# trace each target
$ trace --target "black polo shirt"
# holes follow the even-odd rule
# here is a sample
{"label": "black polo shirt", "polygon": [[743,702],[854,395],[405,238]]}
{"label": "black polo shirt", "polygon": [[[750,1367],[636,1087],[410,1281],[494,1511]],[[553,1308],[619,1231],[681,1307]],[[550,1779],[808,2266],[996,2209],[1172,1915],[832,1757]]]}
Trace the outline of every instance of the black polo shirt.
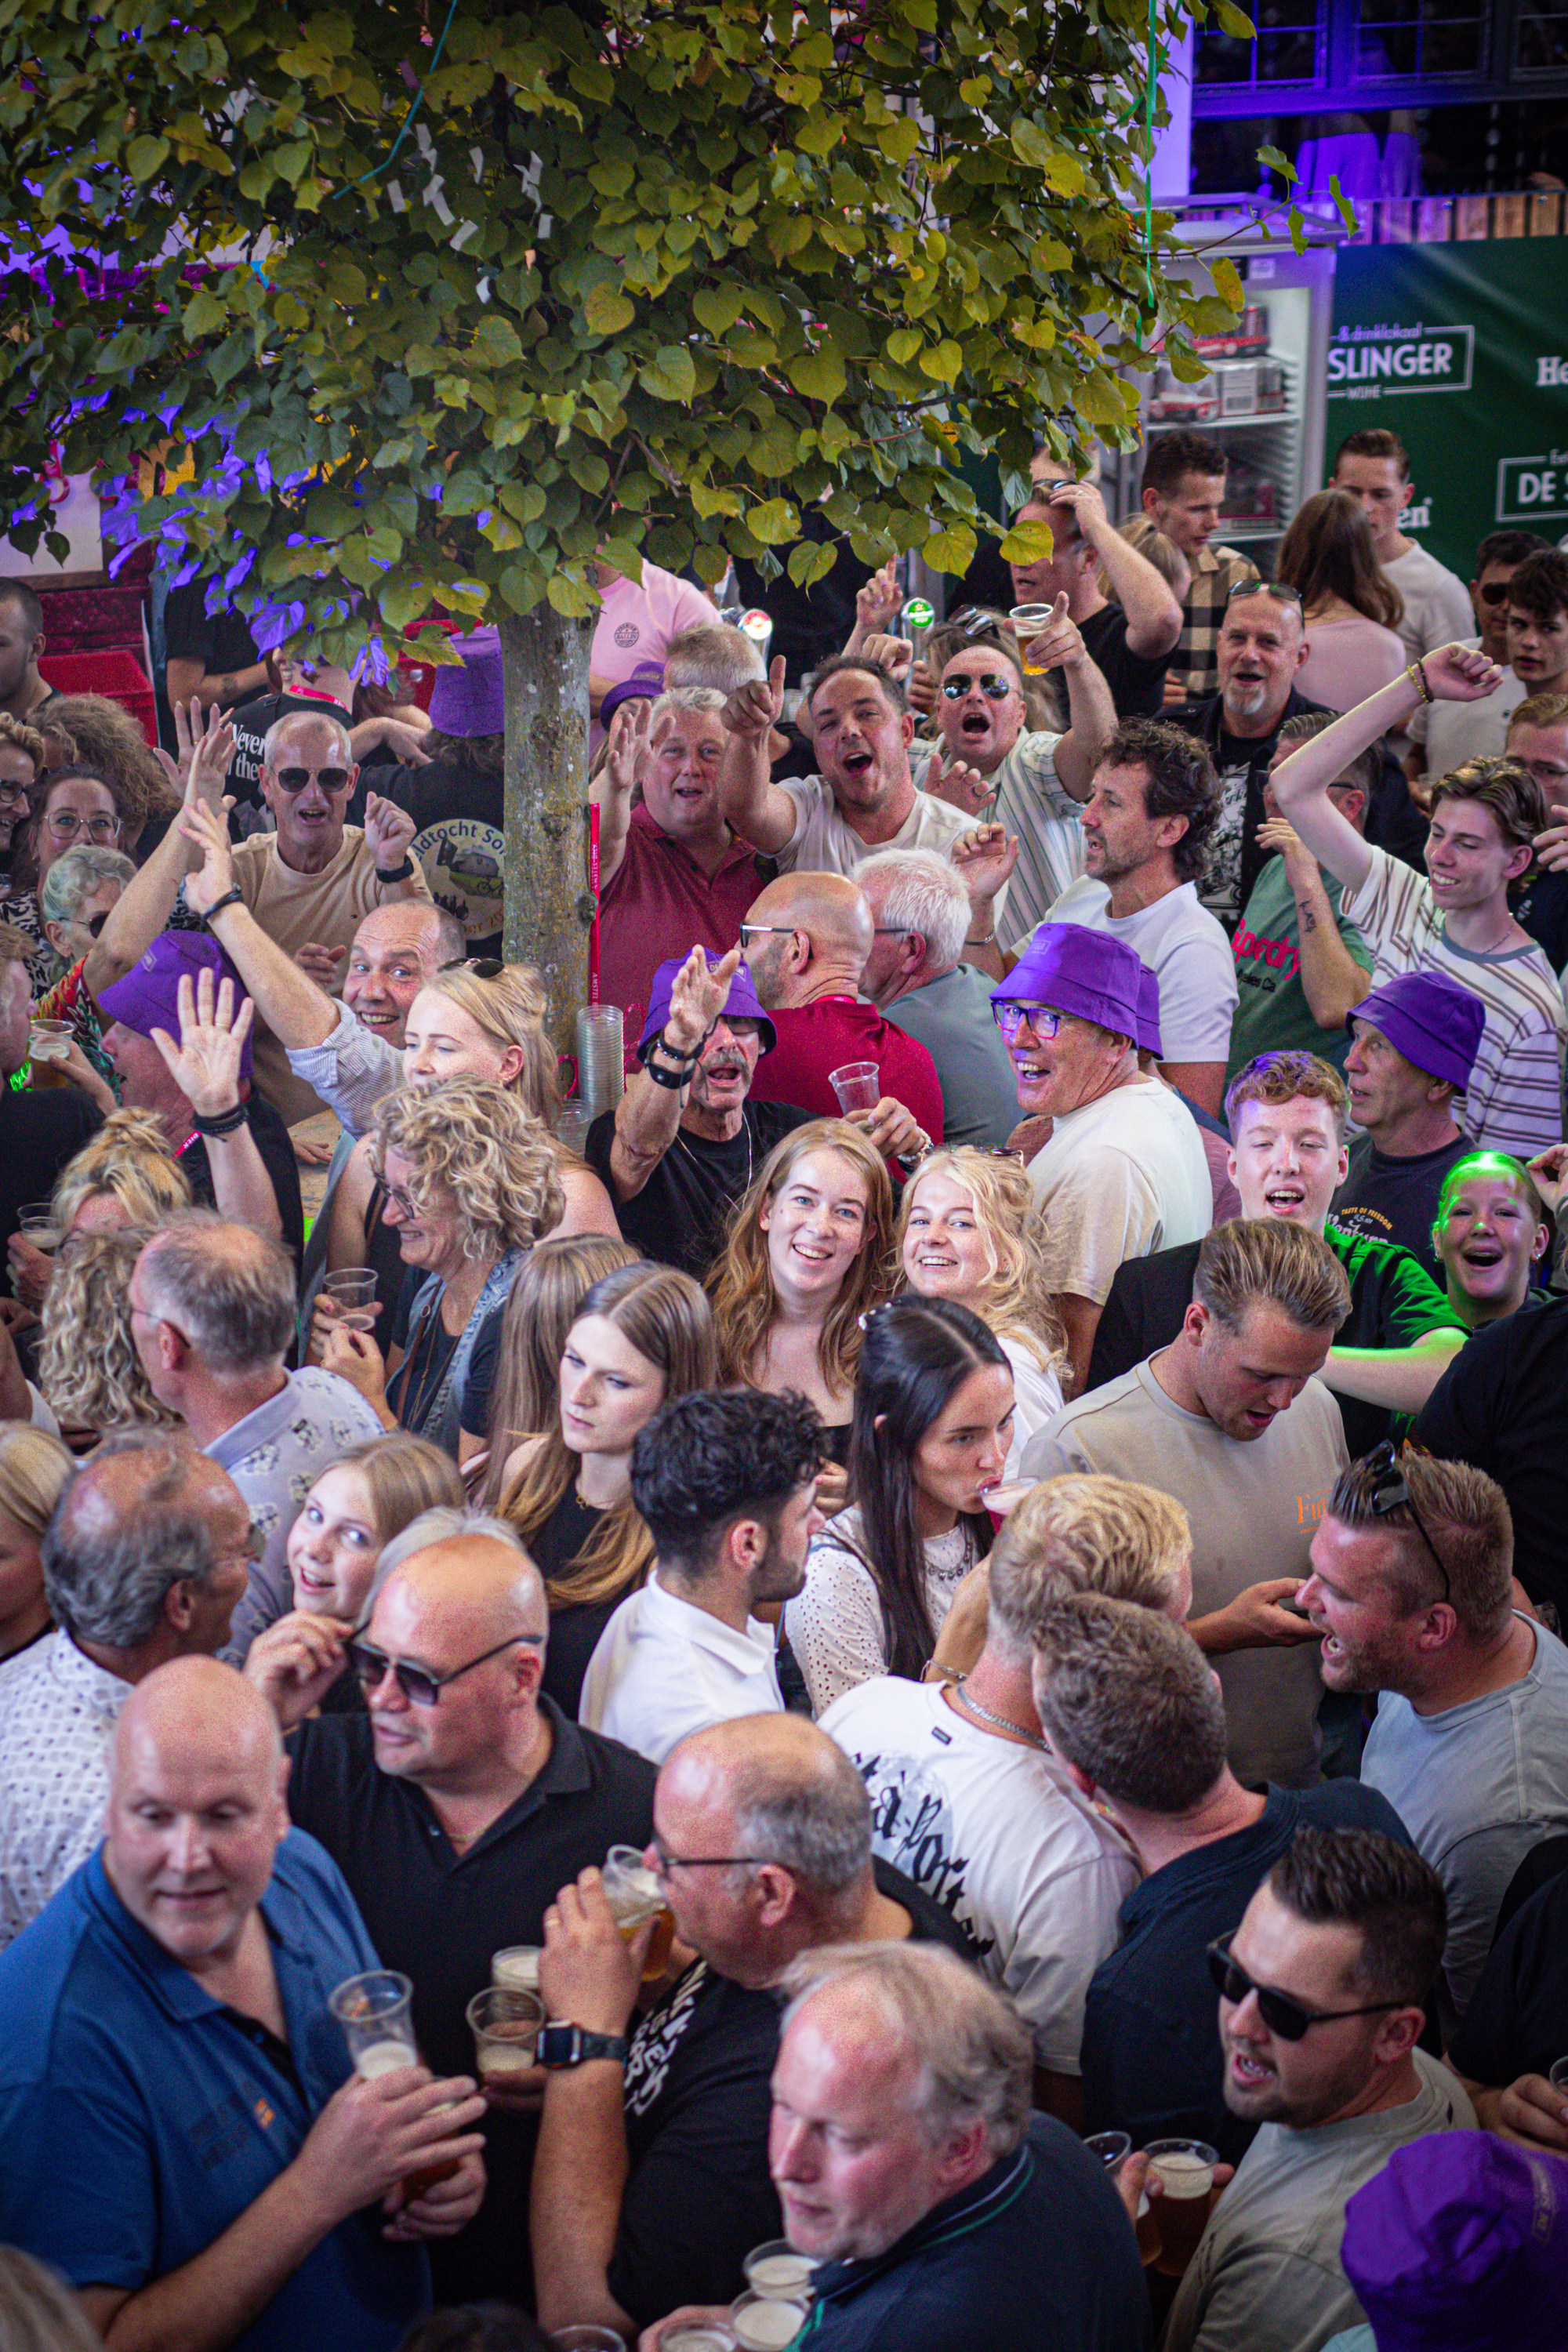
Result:
{"label": "black polo shirt", "polygon": [[[1351,1312],[1335,1335],[1335,1345],[1355,1348],[1405,1348],[1437,1328],[1458,1328],[1446,1297],[1406,1249],[1341,1230],[1331,1221],[1323,1236],[1344,1267],[1351,1287]],[[1095,1337],[1085,1392],[1119,1377],[1176,1339],[1192,1297],[1201,1243],[1194,1243],[1123,1263],[1113,1281]],[[1391,1432],[1392,1417],[1386,1411],[1345,1395],[1339,1397],[1347,1446],[1352,1459],[1368,1452]]]}
{"label": "black polo shirt", "polygon": [[[531,1785],[468,1850],[455,1852],[422,1789],[377,1769],[368,1714],[327,1715],[299,1727],[287,1742],[294,1763],[288,1794],[292,1818],[326,1847],[346,1877],[381,1960],[414,1981],[414,2024],[421,2051],[437,2074],[473,2073],[476,2051],[464,2012],[469,1998],[490,1983],[492,1953],[507,1946],[542,1944],[544,1911],[563,1885],[619,1843],[642,1847],[651,1840],[655,1767],[618,1743],[583,1730],[545,1698],[540,1706],[554,1738],[550,1758]],[[489,2186],[479,2216],[454,2239],[431,2242],[437,2303],[461,2303],[490,2296],[530,2305],[532,2292],[527,2220],[529,2177],[537,2134],[536,2118],[495,2111],[484,2124]]]}
{"label": "black polo shirt", "polygon": [[1452,2063],[1465,2077],[1490,2087],[1504,2087],[1526,2074],[1548,2074],[1568,2042],[1568,1873],[1559,1872],[1529,1898],[1500,1931],[1452,2046]]}
{"label": "black polo shirt", "polygon": [[583,1154],[610,1192],[622,1234],[649,1258],[674,1265],[701,1282],[722,1247],[730,1215],[774,1145],[786,1134],[809,1121],[810,1114],[791,1105],[747,1101],[742,1108],[742,1129],[731,1142],[721,1143],[680,1129],[638,1193],[624,1201],[616,1193],[610,1169],[616,1114],[605,1111],[589,1128]]}
{"label": "black polo shirt", "polygon": [[[1128,646],[1128,619],[1122,608],[1109,601],[1079,625],[1086,650],[1105,678],[1118,719],[1163,716],[1163,680],[1174,654],[1174,646],[1163,656],[1149,657],[1138,655]],[[1048,674],[1048,681],[1064,718],[1068,710],[1067,677],[1064,671],[1058,667]]]}
{"label": "black polo shirt", "polygon": [[1568,1527],[1568,1297],[1507,1317],[1475,1332],[1447,1370],[1414,1423],[1413,1439],[1438,1456],[1467,1462],[1495,1478],[1508,1498],[1514,1531],[1514,1571],[1532,1599],[1551,1599],[1568,1625],[1568,1561],[1563,1553],[1563,1529]]}

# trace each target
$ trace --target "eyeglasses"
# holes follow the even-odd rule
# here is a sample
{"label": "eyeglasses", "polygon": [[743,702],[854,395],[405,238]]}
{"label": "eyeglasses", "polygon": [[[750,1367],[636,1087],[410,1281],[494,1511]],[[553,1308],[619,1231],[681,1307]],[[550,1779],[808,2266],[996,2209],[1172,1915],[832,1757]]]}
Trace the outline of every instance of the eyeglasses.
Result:
{"label": "eyeglasses", "polygon": [[993,672],[974,677],[961,675],[942,679],[941,688],[944,699],[956,702],[965,698],[977,686],[985,697],[994,701],[1004,700],[1016,690],[1016,681],[1004,674]]}
{"label": "eyeglasses", "polygon": [[506,968],[502,960],[491,959],[467,958],[454,960],[437,967],[441,971],[468,971],[482,980],[492,981],[500,975]]}
{"label": "eyeglasses", "polygon": [[656,1872],[661,1878],[668,1876],[673,1871],[707,1867],[762,1866],[762,1858],[751,1856],[685,1857],[672,1854],[658,1838],[652,1840]]}
{"label": "eyeglasses", "polygon": [[1442,1600],[1451,1601],[1451,1584],[1448,1571],[1420,1517],[1401,1468],[1394,1440],[1384,1439],[1366,1457],[1366,1467],[1374,1474],[1366,1498],[1374,1516],[1384,1518],[1401,1508],[1406,1508],[1443,1580]]}
{"label": "eyeglasses", "polygon": [[417,1205],[405,1188],[388,1185],[383,1178],[382,1190],[385,1202],[395,1207],[402,1215],[410,1219],[416,1219],[420,1213]]}
{"label": "eyeglasses", "polygon": [[873,936],[887,936],[900,938],[910,936],[910,927],[895,927],[873,926]]}
{"label": "eyeglasses", "polygon": [[1055,1039],[1066,1016],[1063,1013],[1039,1004],[1013,1000],[993,1000],[992,1010],[994,1024],[1005,1037],[1013,1037],[1026,1023],[1037,1037],[1048,1042]]}
{"label": "eyeglasses", "polygon": [[119,818],[100,815],[84,819],[70,810],[50,812],[46,820],[47,827],[53,837],[59,840],[74,840],[80,832],[85,832],[90,841],[99,844],[108,844],[117,836],[121,829]]}
{"label": "eyeglasses", "polygon": [[89,918],[85,926],[89,936],[96,940],[100,938],[109,917],[109,910],[103,910]]}
{"label": "eyeglasses", "polygon": [[742,923],[739,928],[738,937],[742,954],[747,953],[753,940],[766,934],[773,934],[793,937],[798,926],[781,926]]}
{"label": "eyeglasses", "polygon": [[1280,602],[1300,607],[1302,599],[1299,591],[1289,584],[1253,579],[1236,582],[1227,592],[1226,604],[1247,597],[1263,594]]}
{"label": "eyeglasses", "polygon": [[330,795],[347,790],[352,772],[347,769],[337,766],[314,769],[292,766],[271,771],[275,783],[289,795],[297,795],[314,779],[318,781],[323,792]]}
{"label": "eyeglasses", "polygon": [[1274,1988],[1258,1985],[1229,1954],[1229,1935],[1208,1944],[1205,1956],[1212,1980],[1224,2000],[1238,2006],[1250,1993],[1257,1996],[1260,2015],[1270,2032],[1288,2042],[1300,2042],[1314,2025],[1380,2013],[1408,2005],[1395,2000],[1332,2011],[1310,2011],[1295,1998]]}
{"label": "eyeglasses", "polygon": [[11,805],[26,805],[29,797],[28,788],[23,784],[0,779],[0,803]]}
{"label": "eyeglasses", "polygon": [[378,1686],[389,1673],[405,1699],[424,1708],[436,1706],[445,1686],[517,1643],[542,1649],[545,1636],[517,1633],[447,1673],[437,1673],[393,1659],[361,1641],[348,1644],[348,1663],[361,1687],[367,1692]]}

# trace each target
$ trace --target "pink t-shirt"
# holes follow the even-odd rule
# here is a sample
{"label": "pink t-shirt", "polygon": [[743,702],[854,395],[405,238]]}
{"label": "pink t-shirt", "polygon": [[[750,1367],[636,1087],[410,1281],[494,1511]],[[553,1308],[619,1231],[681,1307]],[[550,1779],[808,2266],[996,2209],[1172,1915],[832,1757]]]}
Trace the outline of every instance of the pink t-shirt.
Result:
{"label": "pink t-shirt", "polygon": [[1309,655],[1292,682],[1300,696],[1340,712],[1348,711],[1403,675],[1408,657],[1400,637],[1393,631],[1360,615],[1308,624]]}
{"label": "pink t-shirt", "polygon": [[[717,624],[718,610],[700,591],[679,576],[645,561],[640,586],[619,574],[603,592],[603,603],[591,646],[591,669],[595,676],[614,684],[626,680],[641,663],[663,664],[669,639],[689,626]],[[595,720],[591,730],[590,755],[596,751],[605,732]]]}

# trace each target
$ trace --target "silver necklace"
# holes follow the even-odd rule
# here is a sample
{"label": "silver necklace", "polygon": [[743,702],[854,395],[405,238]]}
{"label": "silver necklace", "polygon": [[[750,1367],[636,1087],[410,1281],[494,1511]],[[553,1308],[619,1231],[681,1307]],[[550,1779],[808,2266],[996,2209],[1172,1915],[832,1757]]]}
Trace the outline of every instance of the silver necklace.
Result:
{"label": "silver necklace", "polygon": [[[752,1179],[753,1151],[752,1133],[742,1108],[742,1130],[746,1139],[747,1160],[746,1171],[742,1192],[749,1192]],[[689,1145],[678,1126],[675,1139],[692,1164],[700,1168],[702,1164]]]}
{"label": "silver necklace", "polygon": [[1029,1731],[1020,1725],[994,1712],[974,1699],[965,1685],[958,1685],[957,1695],[962,1706],[994,1727],[1008,1732],[1041,1752],[1049,1752],[1044,1738]]}

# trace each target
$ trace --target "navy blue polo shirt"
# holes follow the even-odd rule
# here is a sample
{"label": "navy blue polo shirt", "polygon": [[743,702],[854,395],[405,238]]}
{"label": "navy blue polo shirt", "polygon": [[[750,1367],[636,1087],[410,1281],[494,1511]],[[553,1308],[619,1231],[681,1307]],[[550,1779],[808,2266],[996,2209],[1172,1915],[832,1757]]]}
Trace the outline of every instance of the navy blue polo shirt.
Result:
{"label": "navy blue polo shirt", "polygon": [[[202,2254],[293,2162],[319,2113],[352,2072],[342,2034],[327,2007],[330,1991],[350,1975],[380,1965],[342,1875],[314,1840],[292,1831],[281,1844],[260,1910],[268,1934],[289,2053],[222,2005],[133,1918],[109,1884],[100,1849],[0,1958],[0,2238],[52,2265],[72,2284],[138,2291]],[[235,2340],[236,2352],[300,2352],[303,2346],[331,2345],[335,2352],[389,2352],[430,2300],[425,2250],[384,2240],[378,2203],[343,2221],[316,2246],[257,2320]]]}
{"label": "navy blue polo shirt", "polygon": [[1058,2121],[1037,2114],[1020,2147],[964,2190],[935,2207],[884,2255],[868,2260],[824,2264],[815,2273],[816,2300],[798,2344],[802,2352],[1142,2352],[1151,2339],[1150,2302],[1131,2228],[1106,2171]]}

